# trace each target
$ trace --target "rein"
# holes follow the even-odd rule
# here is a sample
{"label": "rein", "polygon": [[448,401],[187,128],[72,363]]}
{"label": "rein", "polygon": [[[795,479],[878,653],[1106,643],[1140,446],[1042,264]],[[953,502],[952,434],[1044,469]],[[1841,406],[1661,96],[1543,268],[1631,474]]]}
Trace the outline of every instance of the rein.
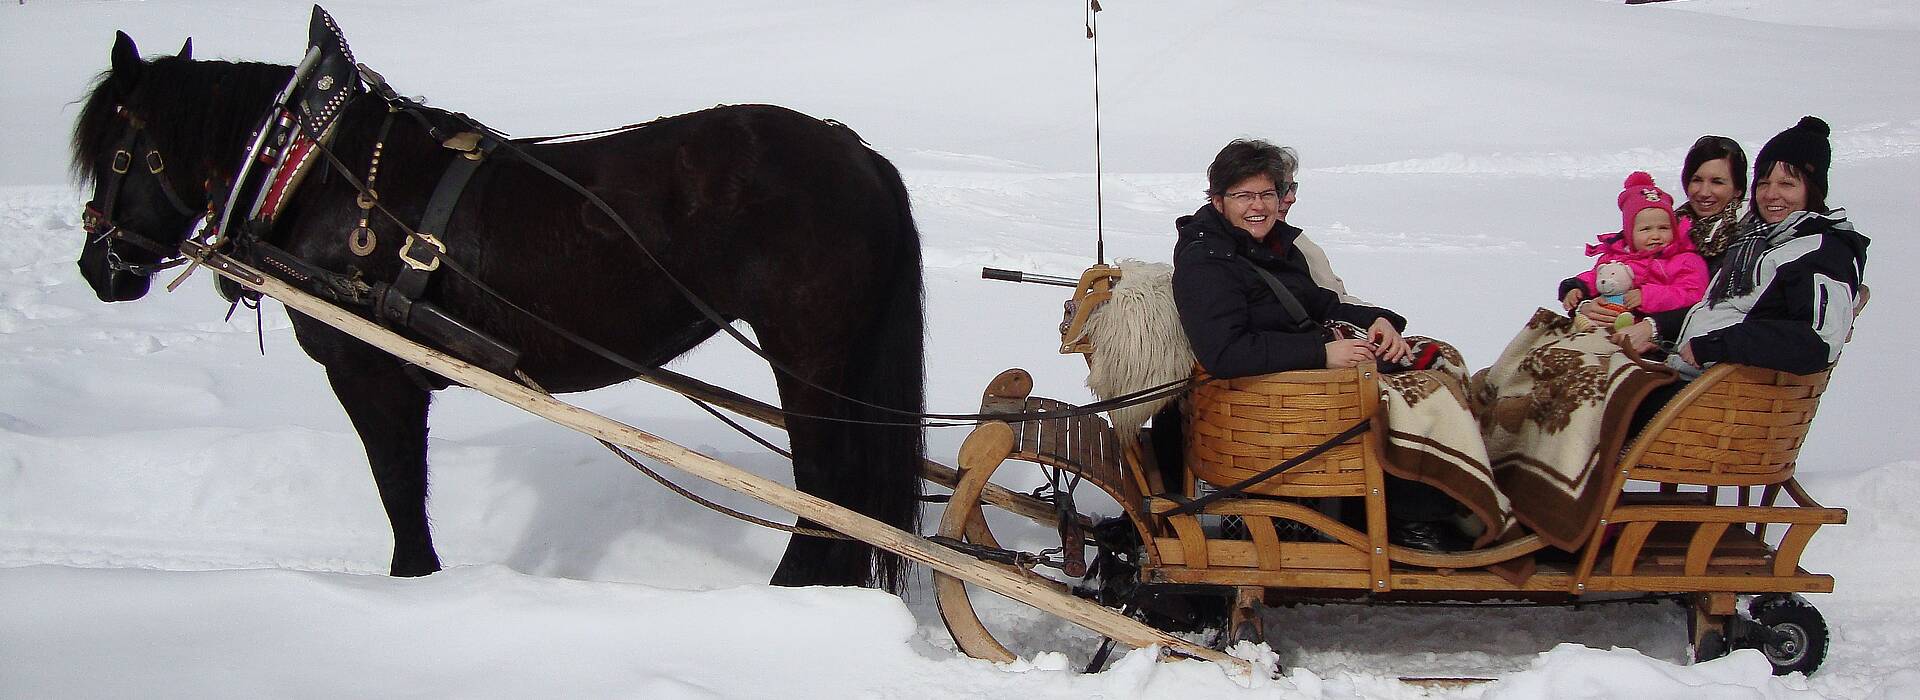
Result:
{"label": "rein", "polygon": [[[240,204],[238,195],[219,202],[208,196],[208,211],[202,213],[187,205],[165,174],[165,161],[136,117],[122,112],[132,127],[118,142],[102,197],[106,205],[89,202],[82,219],[92,240],[107,242],[111,269],[144,276],[197,260],[148,236],[119,227],[113,220],[119,194],[138,153],[173,209],[190,220],[205,216],[209,226],[200,233],[197,248],[207,252],[231,244],[246,245],[261,262],[330,300],[362,306],[378,303],[364,282],[314,266],[253,236],[232,236],[224,225]],[[453,120],[580,195],[615,223],[685,300],[707,320],[779,372],[829,396],[891,414],[898,419],[867,420],[773,409],[786,417],[841,423],[911,427],[961,427],[992,421],[1014,423],[1089,415],[1176,396],[1193,387],[1195,379],[1182,379],[1067,410],[1008,413],[934,413],[903,410],[863,401],[823,387],[774,359],[671,272],[621,215],[591,190],[519,147],[553,140],[644,128],[642,123],[593,132],[515,140],[460,113],[445,112]],[[285,139],[295,133],[303,136],[301,159],[314,151],[359,194],[362,208],[377,210],[403,232],[409,246],[429,250],[432,261],[567,341],[639,375],[665,380],[655,369],[625,357],[564,328],[512,301],[449,256],[432,254],[444,250],[439,240],[402,220],[334,153],[326,133],[334,124],[317,125],[292,117],[283,104],[298,94],[292,83],[275,101],[244,163],[279,161],[272,147],[291,145]],[[419,123],[431,138],[441,135],[421,103],[397,95],[379,74],[360,65],[359,77],[389,108],[389,114],[404,113]],[[123,241],[161,257],[162,263],[128,264],[113,247]],[[271,167],[270,182],[261,183],[262,198],[283,202],[289,193],[278,189],[282,167]],[[269,144],[268,135],[277,126],[293,128],[293,134],[281,131],[281,140]],[[296,83],[314,60],[311,54],[296,71]],[[232,187],[236,195],[249,185],[237,180]],[[337,110],[343,89],[328,106]],[[243,232],[251,222],[235,222]]]}
{"label": "rein", "polygon": [[[828,539],[853,540],[858,539],[833,530],[787,525],[755,516],[723,505],[701,496],[679,485],[645,465],[621,447],[605,439],[595,439],[599,444],[635,469],[664,487],[690,501],[726,516],[751,524],[792,534]],[[735,429],[753,438],[768,449],[791,459],[792,454],[759,438],[724,416],[705,402],[689,396],[689,400]],[[548,392],[524,372],[515,369],[513,373],[516,379],[529,388],[544,394]]]}
{"label": "rein", "polygon": [[1254,475],[1202,497],[1188,501],[1158,515],[1168,517],[1193,513],[1216,501],[1240,494],[1247,489],[1281,473],[1313,459],[1331,449],[1367,432],[1371,427],[1371,419],[1362,419],[1347,429],[1300,454]]}
{"label": "rein", "polygon": [[[817,385],[771,357],[670,272],[623,217],[589,189],[519,147],[519,143],[536,143],[560,137],[528,139],[519,142],[461,113],[448,113],[463,126],[498,141],[497,150],[504,150],[582,196],[613,221],[657,268],[683,298],[708,320],[776,370],[830,396],[915,420],[867,420],[793,412],[783,408],[775,409],[787,417],[853,424],[925,427],[964,427],[987,421],[1022,422],[1094,414],[1171,397],[1188,391],[1196,380],[1186,378],[1064,411],[1034,411],[1015,413],[933,413],[906,411],[864,402]],[[648,377],[658,376],[654,369],[634,361],[566,329],[512,301],[449,256],[440,255],[436,260],[445,268],[564,339],[626,369]],[[387,208],[317,134],[310,134],[327,163],[375,209],[401,230],[409,240],[437,248],[442,245],[436,238],[417,230]],[[438,140],[439,132],[422,113],[427,107],[397,94],[371,70],[361,74],[373,88],[373,94],[387,102],[391,108],[418,120],[430,138]],[[640,128],[643,124],[606,130],[612,132]]]}
{"label": "rein", "polygon": [[[316,58],[313,50],[269,109],[228,196],[215,197],[211,185],[200,195],[208,201],[204,213],[187,205],[166,174],[165,160],[138,118],[120,109],[129,126],[116,144],[99,201],[86,204],[82,221],[93,243],[105,242],[110,269],[144,277],[187,263],[220,265],[221,248],[241,247],[242,256],[330,301],[372,308],[376,318],[384,318],[378,298],[381,285],[320,268],[263,240],[256,228],[270,222],[300,180],[300,162],[315,152],[358,193],[361,229],[367,228],[366,214],[375,208],[405,234],[401,255],[412,271],[425,272],[443,266],[484,292],[571,343],[661,385],[674,387],[697,405],[775,453],[787,453],[718,413],[700,392],[667,380],[662,372],[613,352],[515,303],[447,255],[443,244],[423,229],[444,233],[445,215],[413,227],[386,207],[371,187],[378,172],[378,149],[363,183],[335,153],[327,137],[351,87],[334,92],[319,123],[297,118],[287,109]],[[472,130],[445,141],[423,104],[398,96],[377,73],[359,65],[360,78],[387,106],[380,144],[395,115],[402,112],[419,123],[428,136],[468,157],[468,174],[493,148],[503,148],[525,163],[584,197],[618,226],[689,304],[711,323],[780,372],[827,395],[905,418],[893,420],[862,420],[768,408],[784,417],[843,423],[913,427],[958,427],[993,421],[1016,423],[1092,414],[1180,395],[1197,381],[1187,378],[1068,410],[986,414],[949,414],[906,411],[855,399],[812,382],[771,357],[669,271],[626,220],[595,193],[518,146],[641,128],[645,123],[571,135],[514,140],[460,113],[444,112],[457,125]],[[205,216],[206,227],[173,247],[115,224],[114,213],[138,154],[173,210],[191,221]],[[628,464],[683,496],[716,511],[747,522],[802,536],[845,539],[846,535],[822,529],[783,525],[722,506],[677,486],[614,445],[602,443]],[[254,205],[232,231],[227,226],[258,164],[266,166]],[[125,241],[159,257],[157,263],[133,264],[121,258],[114,244]],[[510,364],[492,371],[515,376],[532,389],[539,387]],[[167,288],[176,288],[195,269],[191,267]],[[407,249],[426,248],[424,257],[408,256]],[[449,215],[459,192],[456,184],[453,199],[443,205]],[[483,342],[492,340],[472,330]],[[473,139],[487,144],[476,149]]]}

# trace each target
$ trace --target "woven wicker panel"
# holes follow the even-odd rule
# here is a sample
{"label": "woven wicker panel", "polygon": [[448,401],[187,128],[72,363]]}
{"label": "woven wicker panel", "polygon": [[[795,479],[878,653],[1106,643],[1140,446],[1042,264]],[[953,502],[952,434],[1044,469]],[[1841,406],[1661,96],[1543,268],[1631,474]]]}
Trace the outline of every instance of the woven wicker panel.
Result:
{"label": "woven wicker panel", "polygon": [[1775,483],[1789,477],[1828,381],[1830,370],[1805,376],[1751,367],[1739,367],[1684,406],[1668,406],[1676,415],[1663,431],[1655,436],[1632,474],[1633,478],[1673,482],[1700,481],[1704,483]]}
{"label": "woven wicker panel", "polygon": [[[1349,428],[1372,411],[1377,399],[1372,382],[1363,383],[1358,370],[1308,370],[1208,382],[1196,388],[1188,403],[1185,424],[1188,468],[1199,478],[1217,485],[1231,485],[1308,451]],[[1365,486],[1363,438],[1356,438],[1247,490],[1252,494],[1289,495],[1289,487]]]}

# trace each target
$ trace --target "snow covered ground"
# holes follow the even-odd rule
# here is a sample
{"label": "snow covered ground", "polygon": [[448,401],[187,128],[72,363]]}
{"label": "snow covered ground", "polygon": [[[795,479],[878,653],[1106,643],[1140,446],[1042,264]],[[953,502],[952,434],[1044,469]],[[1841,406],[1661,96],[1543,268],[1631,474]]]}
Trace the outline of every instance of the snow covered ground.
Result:
{"label": "snow covered ground", "polygon": [[[389,535],[355,437],[278,308],[226,321],[204,278],[134,304],[100,305],[74,271],[81,194],[66,179],[64,147],[78,99],[123,28],[149,53],[169,53],[191,34],[199,57],[294,62],[305,39],[307,5],[285,0],[29,2],[0,9],[0,399],[0,697],[198,696],[498,696],[1060,698],[1920,697],[1920,620],[1905,584],[1920,575],[1919,452],[1909,439],[1920,389],[1911,372],[1914,242],[1920,148],[1920,10],[1904,0],[1694,0],[1631,7],[1603,0],[1110,3],[1100,17],[1107,255],[1167,260],[1171,219],[1200,205],[1204,165],[1226,139],[1255,135],[1298,146],[1307,166],[1293,220],[1323,244],[1356,293],[1396,309],[1484,365],[1559,279],[1583,267],[1580,245],[1618,219],[1612,200],[1626,171],[1645,168],[1673,186],[1684,147],[1708,131],[1736,137],[1751,151],[1805,113],[1834,124],[1833,197],[1874,241],[1867,276],[1875,291],[1802,457],[1801,479],[1822,502],[1851,509],[1851,523],[1821,532],[1806,565],[1838,577],[1837,593],[1814,597],[1835,631],[1829,661],[1814,677],[1774,678],[1752,651],[1689,668],[1678,608],[1639,605],[1579,610],[1392,610],[1331,606],[1276,611],[1267,619],[1284,678],[1231,678],[1213,665],[1127,656],[1101,675],[1070,673],[1094,646],[1090,634],[1012,603],[989,612],[1031,649],[1058,649],[1006,667],[955,655],[923,579],[903,600],[868,590],[765,587],[785,537],[722,519],[658,489],[577,436],[471,392],[446,392],[435,401],[432,512],[446,572],[415,581],[384,578]],[[1093,201],[1090,48],[1076,2],[444,2],[331,2],[357,54],[403,90],[522,134],[587,130],[732,102],[774,102],[849,123],[904,170],[927,247],[931,406],[964,411],[995,371],[1026,366],[1048,396],[1085,399],[1080,360],[1053,353],[1060,289],[980,281],[981,265],[1072,276],[1092,261]],[[748,469],[785,480],[782,462],[666,393],[637,383],[575,397],[575,401]],[[738,349],[715,341],[674,367],[767,398],[772,380]],[[1399,676],[1497,675],[1498,684],[1423,691]],[[935,431],[931,455],[950,463],[962,433]],[[697,484],[704,495],[773,517],[748,499]]]}

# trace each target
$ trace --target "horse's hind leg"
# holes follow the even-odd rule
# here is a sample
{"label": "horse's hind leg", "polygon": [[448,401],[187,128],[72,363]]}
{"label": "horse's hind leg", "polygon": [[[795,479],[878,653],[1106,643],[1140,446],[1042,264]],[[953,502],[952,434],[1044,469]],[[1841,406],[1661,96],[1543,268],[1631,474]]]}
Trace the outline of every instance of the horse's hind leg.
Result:
{"label": "horse's hind leg", "polygon": [[426,511],[427,483],[427,421],[430,393],[412,382],[398,362],[384,361],[346,368],[328,367],[329,382],[361,438],[395,540],[390,572],[394,576],[423,576],[441,569],[431,538]]}
{"label": "horse's hind leg", "polygon": [[[852,481],[850,473],[857,460],[862,459],[857,446],[849,443],[854,434],[843,426],[803,418],[789,417],[787,430],[794,459],[794,481],[797,489],[860,510],[858,494],[864,485]],[[794,534],[770,582],[779,586],[837,585],[844,586],[869,585],[873,579],[872,555],[867,545],[857,542]],[[792,401],[797,390],[782,390],[783,405],[799,413],[833,413],[833,405],[819,401]],[[795,525],[803,528],[824,529],[823,525],[802,517]]]}
{"label": "horse's hind leg", "polygon": [[[787,429],[794,459],[794,481],[798,488],[908,532],[916,532],[920,508],[920,468],[925,453],[921,431],[914,416],[923,409],[923,346],[917,261],[895,282],[907,291],[882,288],[867,307],[838,301],[809,307],[803,300],[793,300],[779,317],[761,320],[753,326],[769,354],[809,379],[808,383],[783,373],[776,375],[783,406],[793,413],[849,419],[845,422],[789,416]],[[778,585],[877,585],[896,593],[904,587],[906,562],[900,555],[876,550],[861,542],[794,535],[771,583]],[[828,395],[822,386],[843,396]],[[802,519],[801,526],[816,526]]]}

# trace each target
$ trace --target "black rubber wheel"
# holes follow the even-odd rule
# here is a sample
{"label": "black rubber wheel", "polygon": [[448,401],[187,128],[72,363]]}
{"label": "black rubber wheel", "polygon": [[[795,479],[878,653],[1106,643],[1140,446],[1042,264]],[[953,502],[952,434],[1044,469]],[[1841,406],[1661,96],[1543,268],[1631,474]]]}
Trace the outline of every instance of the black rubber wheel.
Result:
{"label": "black rubber wheel", "polygon": [[1828,650],[1829,631],[1823,617],[1815,607],[1797,594],[1770,594],[1758,597],[1749,605],[1749,612],[1757,624],[1771,630],[1777,639],[1753,645],[1767,656],[1773,666],[1775,675],[1786,675],[1797,671],[1809,675],[1821,665]]}

